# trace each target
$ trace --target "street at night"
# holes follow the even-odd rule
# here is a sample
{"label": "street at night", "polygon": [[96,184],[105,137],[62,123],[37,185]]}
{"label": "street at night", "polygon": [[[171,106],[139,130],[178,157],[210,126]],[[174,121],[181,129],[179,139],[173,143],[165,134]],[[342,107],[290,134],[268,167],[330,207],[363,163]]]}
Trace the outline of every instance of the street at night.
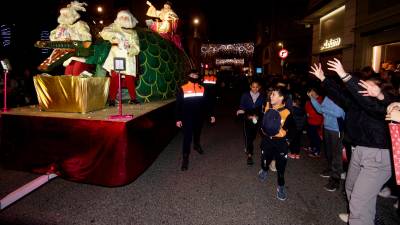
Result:
{"label": "street at night", "polygon": [[[346,201],[342,191],[332,193],[324,190],[323,186],[327,179],[318,176],[323,168],[324,159],[312,159],[302,154],[300,160],[288,160],[287,174],[288,199],[284,202],[276,200],[276,173],[271,172],[265,183],[260,182],[256,176],[260,167],[258,161],[252,166],[246,165],[242,139],[241,124],[234,115],[234,109],[228,107],[218,108],[216,126],[206,125],[202,139],[205,155],[192,152],[189,170],[183,174],[180,170],[180,148],[183,136],[179,133],[164,150],[151,167],[134,182],[125,186],[112,188],[76,183],[57,178],[4,210],[0,214],[0,224],[20,225],[27,224],[33,225],[38,224],[172,224],[241,224],[324,225],[344,224],[337,215],[346,211]],[[0,194],[3,195],[37,176],[30,173],[1,170]],[[384,218],[385,225],[397,225],[400,221],[392,208],[395,200],[378,198],[378,215]],[[255,156],[261,154],[257,149]]]}
{"label": "street at night", "polygon": [[0,225],[170,224],[289,225],[399,225],[400,218],[400,0],[270,0],[266,1],[156,0],[44,0],[39,2],[5,1],[0,10]]}

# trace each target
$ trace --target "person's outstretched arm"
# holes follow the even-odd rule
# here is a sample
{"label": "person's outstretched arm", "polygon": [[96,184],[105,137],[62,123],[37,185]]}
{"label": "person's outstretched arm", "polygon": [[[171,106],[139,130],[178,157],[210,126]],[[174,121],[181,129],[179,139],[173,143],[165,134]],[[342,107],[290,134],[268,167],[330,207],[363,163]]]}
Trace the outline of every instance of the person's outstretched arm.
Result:
{"label": "person's outstretched arm", "polygon": [[359,79],[355,78],[345,71],[341,63],[338,59],[334,58],[336,59],[328,61],[327,65],[329,66],[328,69],[329,70],[336,72],[341,79],[342,79],[350,93],[359,104],[362,108],[364,108],[367,112],[376,113],[380,115],[385,115],[386,113],[386,109],[383,105],[379,103],[377,99],[369,97],[365,97],[359,92],[362,91],[361,87],[358,83],[360,82]]}
{"label": "person's outstretched arm", "polygon": [[329,97],[336,102],[343,108],[349,108],[352,103],[350,99],[344,94],[342,89],[336,82],[329,78],[326,78],[322,69],[322,67],[320,63],[319,64],[315,64],[311,67],[311,71],[308,71],[321,81],[323,87]]}

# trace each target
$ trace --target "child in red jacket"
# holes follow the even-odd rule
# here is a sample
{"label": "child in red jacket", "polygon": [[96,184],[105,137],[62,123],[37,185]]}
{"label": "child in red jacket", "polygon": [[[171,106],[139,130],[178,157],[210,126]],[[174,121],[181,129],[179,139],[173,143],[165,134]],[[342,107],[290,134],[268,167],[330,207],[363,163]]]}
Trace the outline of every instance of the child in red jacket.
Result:
{"label": "child in red jacket", "polygon": [[[305,109],[307,117],[308,128],[307,129],[307,135],[309,139],[310,143],[310,152],[309,156],[312,157],[319,157],[320,155],[321,140],[322,134],[323,116],[316,111],[309,100],[308,100],[305,105]],[[311,88],[310,87],[309,92],[319,103],[322,103],[323,99],[323,97],[319,95],[317,90],[315,88]]]}

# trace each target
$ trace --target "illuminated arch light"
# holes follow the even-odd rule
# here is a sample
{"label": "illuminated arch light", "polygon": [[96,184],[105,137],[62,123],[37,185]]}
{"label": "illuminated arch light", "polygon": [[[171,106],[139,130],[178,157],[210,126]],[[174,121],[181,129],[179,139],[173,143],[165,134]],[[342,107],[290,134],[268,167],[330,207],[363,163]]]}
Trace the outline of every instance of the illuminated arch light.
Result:
{"label": "illuminated arch light", "polygon": [[1,24],[0,29],[1,41],[2,39],[1,43],[3,47],[7,47],[11,46],[12,32],[11,27],[7,25],[2,25]]}
{"label": "illuminated arch light", "polygon": [[[50,31],[44,30],[42,30],[40,34],[40,40],[43,41],[49,41],[50,39],[49,40],[50,35]],[[43,55],[47,55],[52,51],[48,48],[41,48],[41,52]]]}
{"label": "illuminated arch light", "polygon": [[216,59],[216,65],[221,66],[228,65],[232,65],[239,66],[244,65],[244,59],[242,58],[238,59],[234,58],[235,59]]}
{"label": "illuminated arch light", "polygon": [[254,43],[240,43],[238,44],[203,44],[201,48],[201,51],[202,55],[207,55],[226,54],[232,54],[245,55],[249,56],[253,54],[254,52]]}

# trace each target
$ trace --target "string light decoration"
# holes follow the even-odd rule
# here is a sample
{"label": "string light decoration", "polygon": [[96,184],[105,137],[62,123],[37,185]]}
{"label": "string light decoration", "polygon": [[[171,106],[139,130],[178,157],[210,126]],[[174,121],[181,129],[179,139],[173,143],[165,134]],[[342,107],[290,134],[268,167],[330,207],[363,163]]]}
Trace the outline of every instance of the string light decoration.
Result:
{"label": "string light decoration", "polygon": [[[50,39],[49,40],[50,35],[50,31],[44,30],[42,30],[40,34],[40,40],[43,41],[49,41]],[[49,55],[49,54],[51,51],[51,49],[47,48],[41,48],[41,53],[44,55]]]}
{"label": "string light decoration", "polygon": [[209,56],[222,55],[233,54],[243,56],[251,56],[254,52],[254,43],[248,43],[228,44],[203,44],[201,47],[201,54],[204,56]]}
{"label": "string light decoration", "polygon": [[232,59],[216,59],[216,65],[220,66],[229,65],[240,66],[244,65],[244,58],[238,58],[240,59],[234,58]]}
{"label": "string light decoration", "polygon": [[12,35],[12,31],[10,26],[8,25],[1,25],[0,28],[1,41],[1,45],[6,48],[11,46]]}

